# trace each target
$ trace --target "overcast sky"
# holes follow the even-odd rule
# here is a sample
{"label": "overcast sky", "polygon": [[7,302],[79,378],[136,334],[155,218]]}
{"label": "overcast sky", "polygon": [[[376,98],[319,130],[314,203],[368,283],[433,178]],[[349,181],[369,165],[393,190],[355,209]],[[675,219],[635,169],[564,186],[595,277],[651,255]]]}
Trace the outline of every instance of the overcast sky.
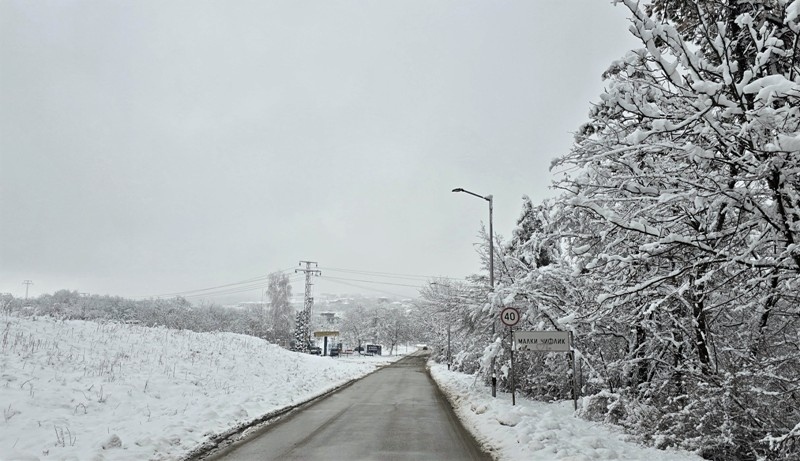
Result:
{"label": "overcast sky", "polygon": [[[31,280],[30,296],[66,289],[131,297],[180,292],[233,283],[296,266],[299,260],[318,261],[324,276],[315,280],[315,292],[355,292],[412,295],[423,279],[370,277],[365,272],[462,277],[481,270],[474,247],[481,224],[489,219],[487,202],[450,191],[457,187],[494,196],[495,232],[510,236],[524,195],[538,201],[551,195],[549,161],[569,150],[573,135],[602,91],[601,73],[635,44],[627,29],[626,11],[603,0],[533,1],[297,1],[31,1],[0,0],[0,291],[24,296],[23,280]],[[235,295],[238,300],[259,300],[260,289]],[[379,280],[398,285],[380,285],[362,280]],[[293,292],[302,293],[302,281],[296,281]]]}

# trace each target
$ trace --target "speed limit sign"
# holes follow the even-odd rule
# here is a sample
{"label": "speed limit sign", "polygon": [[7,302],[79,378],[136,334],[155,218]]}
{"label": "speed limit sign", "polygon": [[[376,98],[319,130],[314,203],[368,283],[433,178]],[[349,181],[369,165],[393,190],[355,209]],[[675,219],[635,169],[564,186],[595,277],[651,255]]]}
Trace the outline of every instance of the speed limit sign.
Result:
{"label": "speed limit sign", "polygon": [[502,323],[509,327],[513,327],[519,322],[520,318],[519,312],[514,308],[509,307],[505,308],[501,311],[500,317]]}

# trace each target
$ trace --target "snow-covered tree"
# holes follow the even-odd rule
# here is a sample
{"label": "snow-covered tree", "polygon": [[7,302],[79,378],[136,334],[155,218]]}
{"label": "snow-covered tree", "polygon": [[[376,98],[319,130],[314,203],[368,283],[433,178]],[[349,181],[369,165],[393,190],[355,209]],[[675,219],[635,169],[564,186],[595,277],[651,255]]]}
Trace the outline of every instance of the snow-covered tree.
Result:
{"label": "snow-covered tree", "polygon": [[618,380],[639,410],[627,420],[635,427],[659,435],[659,443],[703,450],[706,456],[730,459],[797,455],[799,411],[797,389],[800,372],[800,312],[796,298],[800,271],[800,104],[800,2],[780,0],[758,1],[652,1],[645,9],[632,0],[621,1],[632,12],[632,33],[641,40],[643,48],[632,51],[606,71],[607,89],[576,136],[574,150],[553,164],[571,171],[559,183],[575,218],[564,239],[583,276],[602,282],[597,313],[584,318],[628,345],[609,362]]}
{"label": "snow-covered tree", "polygon": [[347,312],[343,317],[340,327],[340,333],[345,341],[357,348],[362,347],[362,343],[366,341],[367,330],[366,319],[366,310],[363,305],[359,304]]}
{"label": "snow-covered tree", "polygon": [[383,318],[383,324],[381,329],[380,342],[389,348],[388,354],[395,353],[397,346],[412,340],[412,330],[410,318],[403,306],[394,306],[387,309]]}
{"label": "snow-covered tree", "polygon": [[291,287],[287,274],[277,272],[269,275],[267,293],[270,302],[269,311],[269,316],[271,331],[271,339],[277,344],[288,347],[291,339],[293,309],[290,302],[291,294]]}
{"label": "snow-covered tree", "polygon": [[[489,367],[483,367],[481,361],[485,346],[492,342],[493,324],[494,319],[488,297],[488,286],[481,283],[485,279],[476,277],[468,281],[463,281],[441,278],[433,280],[420,291],[420,299],[417,303],[414,313],[418,327],[423,333],[421,338],[432,347],[432,354],[437,360],[444,361],[450,360],[454,369],[469,373],[481,372],[485,378],[491,377]],[[448,358],[448,335],[450,354]]]}
{"label": "snow-covered tree", "polygon": [[[604,75],[607,89],[590,113],[589,122],[578,130],[573,150],[553,163],[556,169],[566,172],[556,184],[565,195],[537,206],[525,198],[517,227],[508,245],[496,244],[496,294],[490,303],[458,304],[458,298],[442,290],[422,289],[425,308],[447,310],[452,303],[460,314],[448,316],[485,333],[500,306],[514,306],[523,314],[521,328],[571,330],[582,365],[583,391],[588,394],[583,415],[618,422],[660,447],[675,446],[696,450],[709,459],[800,459],[800,311],[797,293],[800,282],[800,26],[800,1],[651,1],[646,6],[629,0],[619,2],[631,11],[631,30],[643,45],[612,64]],[[542,398],[565,398],[563,386],[548,386],[565,376],[565,360],[555,354],[519,357],[518,391]],[[463,342],[461,354],[475,358],[475,368],[485,368],[485,357],[499,359],[499,369],[507,369],[508,351],[489,334],[475,335],[472,343]],[[485,267],[488,260],[485,245],[478,245]],[[501,374],[500,386],[510,385]]]}

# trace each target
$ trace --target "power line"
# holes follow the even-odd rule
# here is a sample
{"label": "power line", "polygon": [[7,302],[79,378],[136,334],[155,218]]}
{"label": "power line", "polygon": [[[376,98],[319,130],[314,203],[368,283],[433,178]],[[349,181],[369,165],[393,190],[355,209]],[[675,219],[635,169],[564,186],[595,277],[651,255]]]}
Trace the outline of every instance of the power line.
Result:
{"label": "power line", "polygon": [[370,291],[386,294],[401,298],[405,298],[408,296],[376,288],[359,285],[346,282],[336,279],[330,279],[331,282],[353,287]]}
{"label": "power line", "polygon": [[385,272],[371,271],[352,269],[323,267],[321,268],[327,271],[361,274],[366,275],[372,275],[378,277],[395,278],[404,279],[402,278],[413,279],[421,279],[425,280],[430,279],[441,279],[465,281],[467,278],[462,278],[443,276],[424,275],[416,274],[408,274]]}
{"label": "power line", "polygon": [[[262,290],[268,287],[268,283],[260,283],[256,284],[229,288],[225,290],[216,291],[193,294],[185,295],[180,296],[188,299],[193,298],[207,297],[227,295],[248,292],[258,290]],[[299,278],[294,280],[290,279],[290,281],[294,281],[296,282],[302,280]]]}
{"label": "power line", "polygon": [[[200,293],[182,295],[182,297],[189,298],[195,298],[205,296],[225,295],[251,291],[258,289],[262,289],[268,288],[269,284],[268,281],[262,281],[254,282],[254,283],[239,285],[241,286],[233,286],[225,289]],[[293,276],[288,278],[290,282],[298,282],[302,280],[302,277]]]}
{"label": "power line", "polygon": [[[267,280],[270,274],[266,274],[235,282],[197,289],[135,297],[139,299],[166,297],[198,298],[228,295],[249,292],[268,287]],[[465,278],[386,272],[341,268],[321,267],[320,269],[337,273],[357,275],[388,279],[405,280],[412,282],[424,282],[431,279],[438,279],[458,281],[469,281]],[[343,283],[349,281],[392,286],[399,286],[420,289],[425,286],[384,281],[325,276],[324,278],[333,282]],[[383,290],[349,284],[356,287],[403,297],[405,296]],[[294,267],[289,267],[273,273],[285,273],[294,269]],[[294,283],[300,281],[303,277],[293,277],[289,280]]]}
{"label": "power line", "polygon": [[[189,297],[194,297],[202,294],[202,292],[237,286],[266,280],[270,274],[267,274],[240,281],[212,287],[190,290],[168,293],[157,294],[145,296],[139,296],[135,298],[169,297],[174,297],[178,296]],[[294,268],[288,268],[275,272],[280,273],[286,272]]]}
{"label": "power line", "polygon": [[398,283],[386,282],[369,280],[359,279],[352,279],[348,278],[336,277],[324,276],[323,279],[330,280],[343,280],[360,282],[378,284],[383,285],[398,286],[415,288],[419,289],[424,287],[423,286],[417,285],[402,284]]}
{"label": "power line", "polygon": [[184,296],[190,296],[194,293],[197,293],[241,285],[248,283],[263,281],[267,279],[267,276],[260,277],[249,279],[238,282],[211,287],[199,289],[183,291],[181,292],[167,293],[156,295],[151,296],[153,297],[161,297]]}

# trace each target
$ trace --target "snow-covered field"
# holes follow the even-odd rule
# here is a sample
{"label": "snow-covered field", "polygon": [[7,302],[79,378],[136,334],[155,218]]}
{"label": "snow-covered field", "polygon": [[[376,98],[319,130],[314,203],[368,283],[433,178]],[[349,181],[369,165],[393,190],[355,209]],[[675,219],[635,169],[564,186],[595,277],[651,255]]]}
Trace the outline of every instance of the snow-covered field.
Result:
{"label": "snow-covered field", "polygon": [[355,356],[336,359],[293,353],[253,337],[226,333],[201,333],[107,323],[1,316],[0,321],[0,403],[4,419],[0,423],[0,460],[156,460],[179,459],[213,435],[254,419],[273,410],[299,403],[365,374],[396,358]]}
{"label": "snow-covered field", "polygon": [[496,398],[492,398],[488,387],[474,381],[476,377],[446,370],[446,365],[431,364],[431,374],[448,397],[463,423],[492,454],[498,460],[550,461],[555,460],[585,461],[606,460],[689,461],[702,461],[700,457],[686,452],[664,451],[625,441],[625,435],[618,429],[607,425],[586,421],[573,416],[573,401],[549,404],[518,399],[513,407],[510,394],[498,393]]}

